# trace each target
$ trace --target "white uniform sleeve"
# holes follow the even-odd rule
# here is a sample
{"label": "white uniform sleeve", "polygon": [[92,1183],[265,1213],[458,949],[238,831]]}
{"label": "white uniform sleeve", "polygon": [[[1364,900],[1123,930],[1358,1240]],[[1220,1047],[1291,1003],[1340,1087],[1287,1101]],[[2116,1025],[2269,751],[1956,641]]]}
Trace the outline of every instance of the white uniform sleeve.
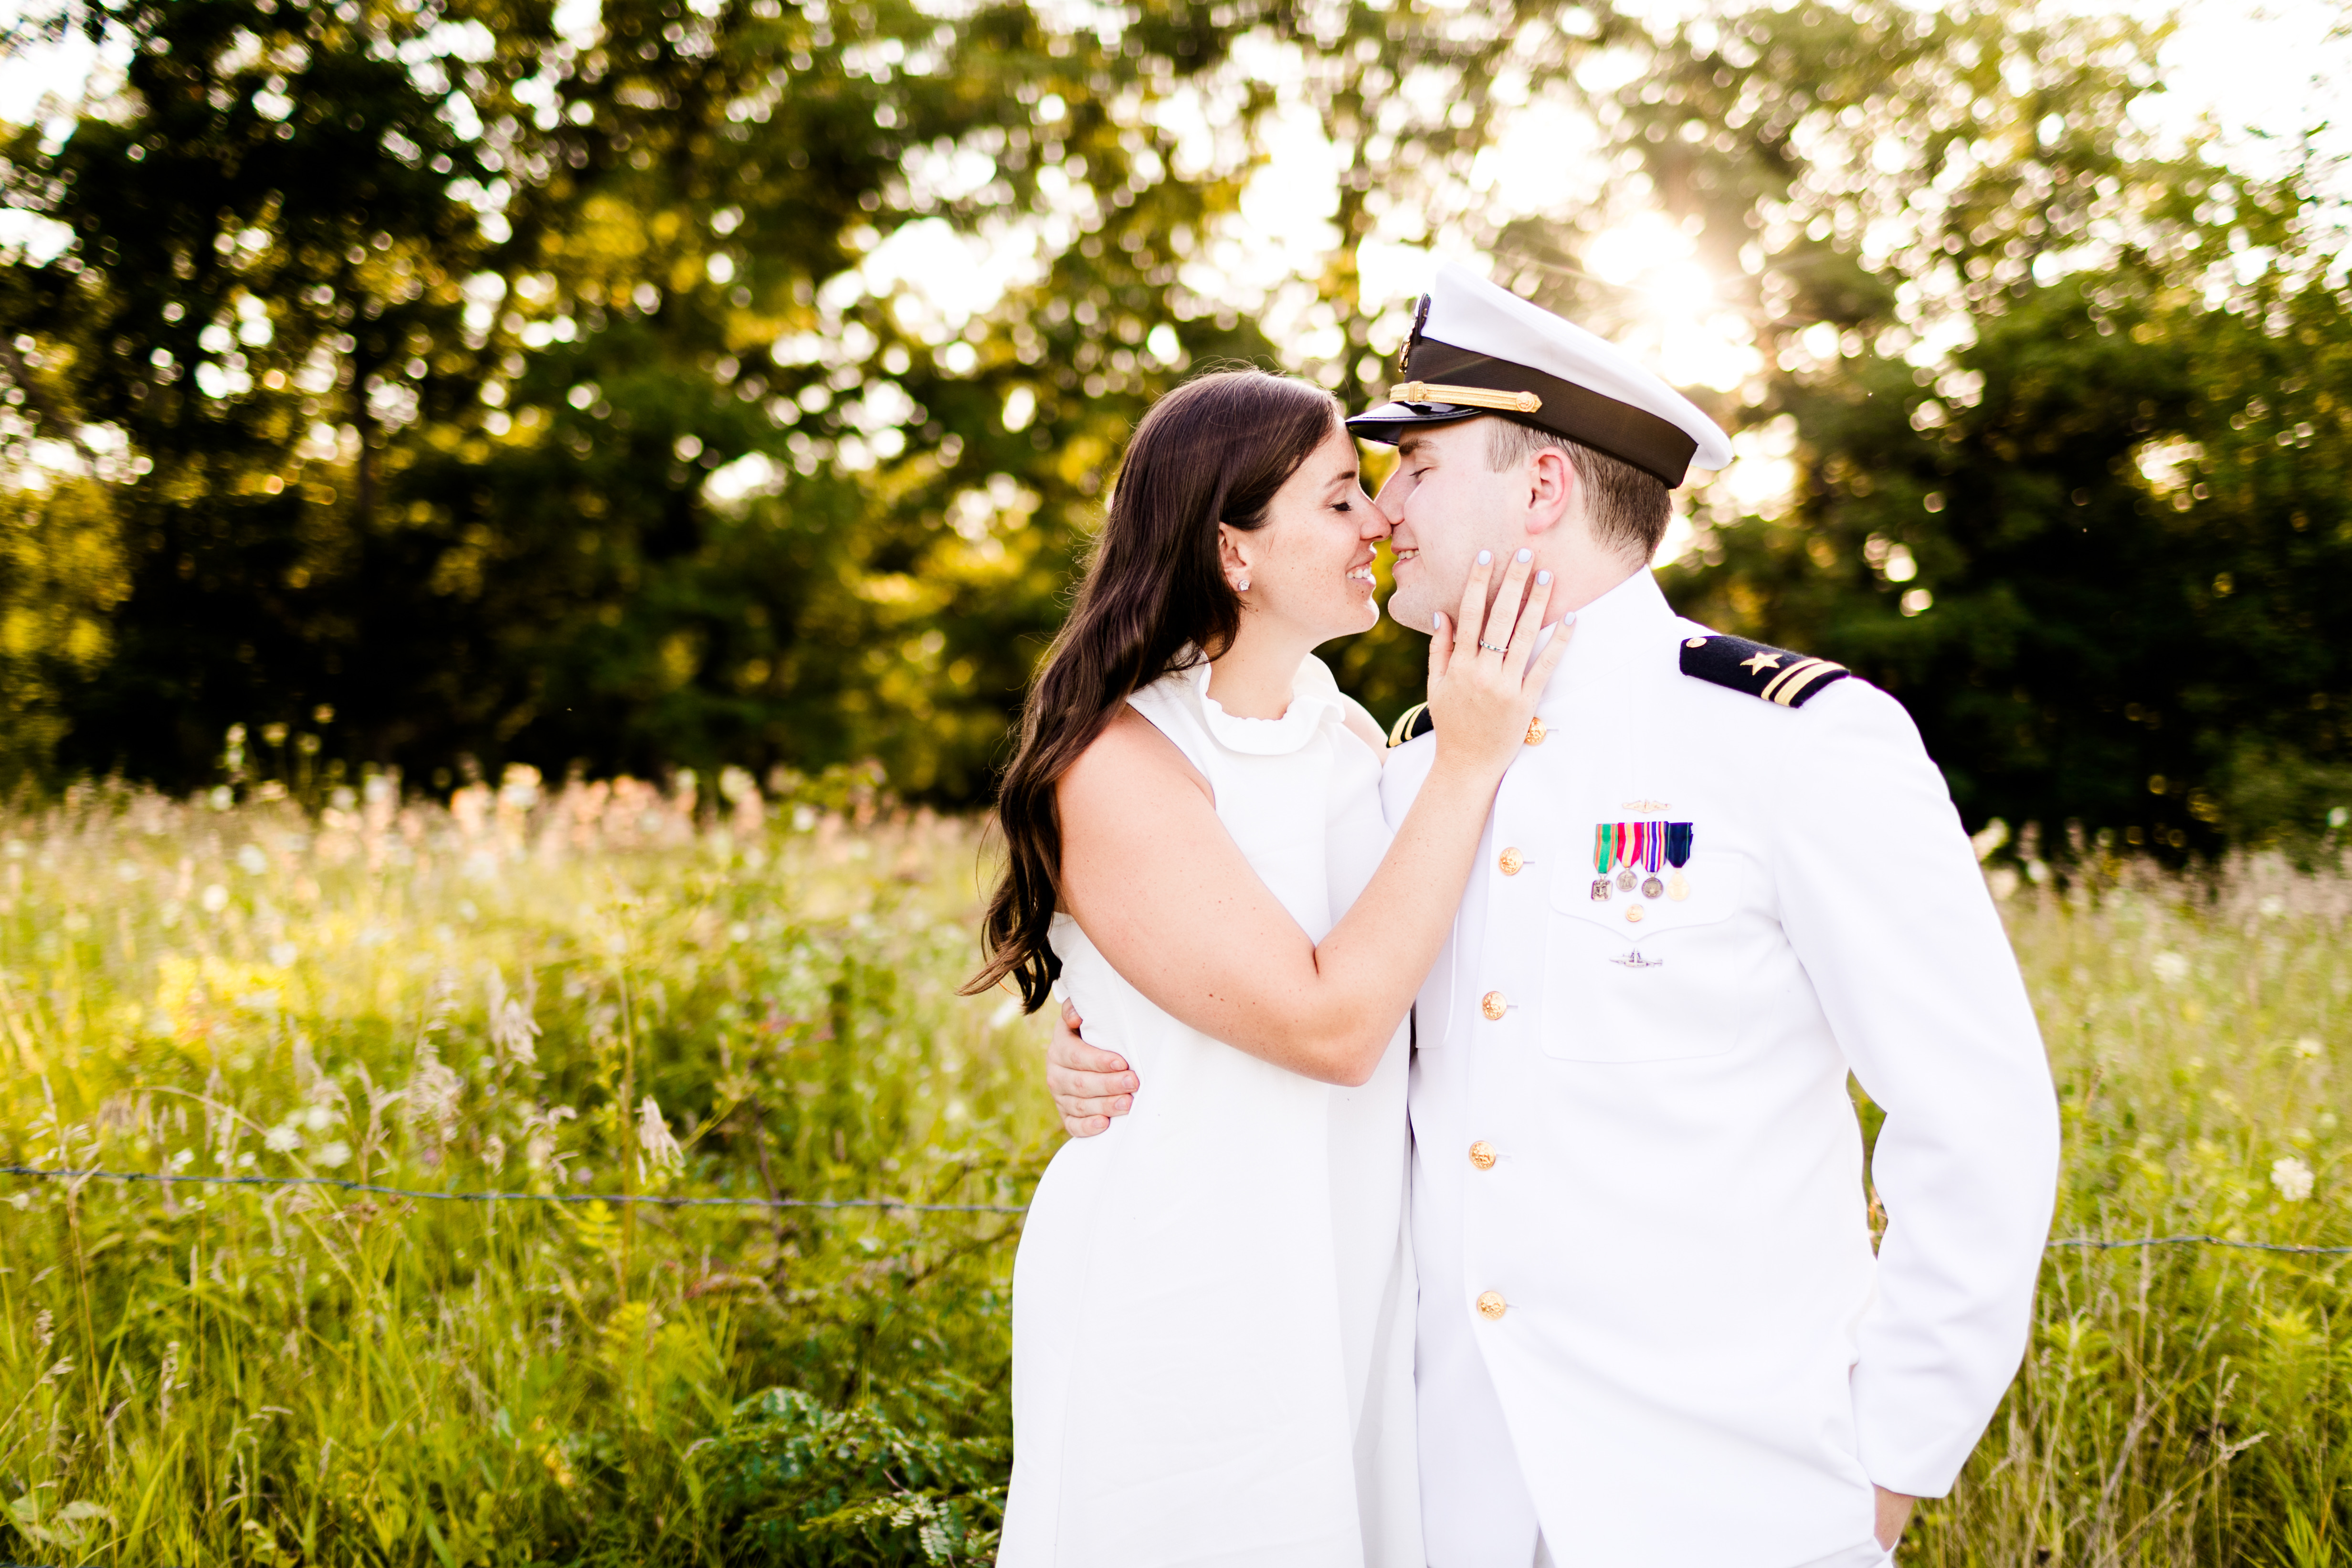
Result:
{"label": "white uniform sleeve", "polygon": [[1775,868],[1783,924],[1856,1079],[1886,1116],[1873,1152],[1872,1177],[1886,1215],[1874,1304],[1861,1323],[1853,1384],[1861,1461],[1875,1484],[1908,1495],[1946,1494],[2020,1365],[2054,1198],[2060,1133],[2049,1066],[2015,958],[1944,782],[1901,705],[1883,691],[1849,678],[1792,715],[1780,773]]}

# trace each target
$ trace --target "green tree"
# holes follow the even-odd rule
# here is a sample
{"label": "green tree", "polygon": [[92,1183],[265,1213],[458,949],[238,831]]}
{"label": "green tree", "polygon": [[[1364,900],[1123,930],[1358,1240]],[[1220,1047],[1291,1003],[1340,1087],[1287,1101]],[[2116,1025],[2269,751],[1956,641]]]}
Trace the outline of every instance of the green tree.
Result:
{"label": "green tree", "polygon": [[[1972,823],[2000,815],[2063,853],[2072,829],[2171,852],[2315,835],[2352,796],[2338,715],[2352,685],[2344,591],[2352,565],[2352,498],[2347,493],[2352,366],[2343,352],[2342,241],[2303,173],[2267,183],[2217,168],[2202,148],[2162,157],[2132,127],[2131,104],[2153,88],[2159,32],[2105,18],[2022,19],[1998,6],[1933,12],[1868,4],[1742,12],[1667,37],[1595,114],[1752,319],[1763,367],[1719,412],[1762,452],[1787,450],[1794,476],[1786,502],[1754,515],[1721,488],[1699,497],[1694,547],[1667,576],[1676,601],[1711,623],[1843,659],[1906,701]],[[1583,232],[1531,223],[1505,235],[1496,250],[1545,298],[1605,322],[1622,302],[1577,267]]]}

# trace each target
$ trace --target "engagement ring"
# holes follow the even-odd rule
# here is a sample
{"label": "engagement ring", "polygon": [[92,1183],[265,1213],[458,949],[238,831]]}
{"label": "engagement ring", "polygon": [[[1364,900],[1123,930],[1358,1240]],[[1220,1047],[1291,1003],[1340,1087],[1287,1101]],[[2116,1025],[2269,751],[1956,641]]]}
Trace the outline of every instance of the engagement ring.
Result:
{"label": "engagement ring", "polygon": [[1480,649],[1503,653],[1507,653],[1507,647],[1503,645],[1495,645],[1481,639],[1477,645]]}

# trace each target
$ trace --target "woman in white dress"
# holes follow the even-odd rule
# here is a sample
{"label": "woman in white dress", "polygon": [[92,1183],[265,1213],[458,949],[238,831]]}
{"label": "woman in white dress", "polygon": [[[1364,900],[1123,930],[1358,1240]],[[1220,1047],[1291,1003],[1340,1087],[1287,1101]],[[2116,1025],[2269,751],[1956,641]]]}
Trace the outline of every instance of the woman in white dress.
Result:
{"label": "woman in white dress", "polygon": [[[1403,1219],[1408,1009],[1451,924],[1494,793],[1567,638],[1529,660],[1549,582],[1509,562],[1489,618],[1490,565],[1475,571],[1454,628],[1440,616],[1428,683],[1440,747],[1429,779],[1392,841],[1378,800],[1381,735],[1311,651],[1376,623],[1371,562],[1390,527],[1359,485],[1357,453],[1328,393],[1254,371],[1196,379],[1155,404],[1133,437],[1072,614],[1036,680],[998,806],[1010,859],[988,913],[982,988],[1013,979],[1033,1011],[1058,989],[1112,1037],[1154,1092],[1113,1131],[1058,1151],[1030,1208],[1014,1276],[1014,1470],[999,1560],[1003,1568],[1421,1568],[1412,1394],[1413,1284]],[[1078,1395],[1072,1375],[1094,1346],[1116,1343],[1122,1369],[1116,1393]]]}

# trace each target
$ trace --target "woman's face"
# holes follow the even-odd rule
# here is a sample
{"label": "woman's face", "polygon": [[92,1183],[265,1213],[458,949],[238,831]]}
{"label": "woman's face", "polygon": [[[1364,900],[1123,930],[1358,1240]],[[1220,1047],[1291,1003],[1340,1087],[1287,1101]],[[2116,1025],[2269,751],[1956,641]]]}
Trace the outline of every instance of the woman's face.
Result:
{"label": "woman's face", "polygon": [[1390,524],[1361,488],[1355,442],[1335,420],[1328,434],[1276,493],[1262,528],[1248,533],[1221,526],[1221,538],[1228,580],[1250,583],[1242,596],[1248,611],[1286,623],[1317,643],[1368,630],[1379,620],[1372,568],[1378,541],[1389,537]]}

